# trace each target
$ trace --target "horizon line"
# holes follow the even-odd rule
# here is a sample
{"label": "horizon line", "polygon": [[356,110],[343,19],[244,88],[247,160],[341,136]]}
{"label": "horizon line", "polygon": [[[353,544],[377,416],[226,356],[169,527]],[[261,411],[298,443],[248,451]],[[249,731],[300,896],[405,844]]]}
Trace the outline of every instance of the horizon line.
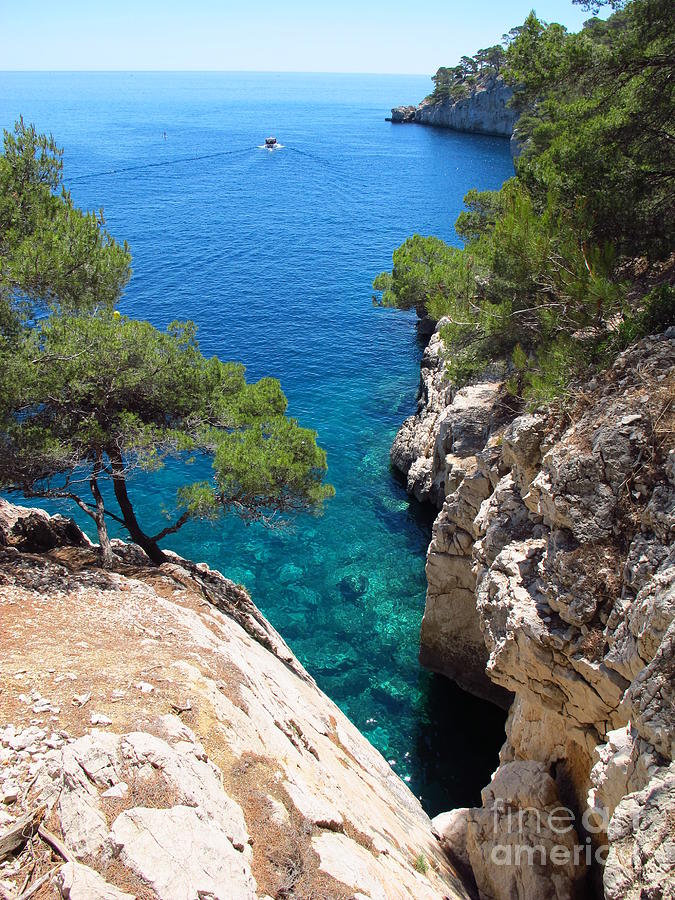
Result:
{"label": "horizon line", "polygon": [[342,71],[263,69],[121,69],[97,68],[93,69],[39,68],[24,69],[0,69],[0,74],[48,74],[52,73],[75,74],[89,74],[93,73],[108,74],[258,74],[337,75],[400,76],[427,77],[431,78],[433,73],[425,72],[388,72]]}

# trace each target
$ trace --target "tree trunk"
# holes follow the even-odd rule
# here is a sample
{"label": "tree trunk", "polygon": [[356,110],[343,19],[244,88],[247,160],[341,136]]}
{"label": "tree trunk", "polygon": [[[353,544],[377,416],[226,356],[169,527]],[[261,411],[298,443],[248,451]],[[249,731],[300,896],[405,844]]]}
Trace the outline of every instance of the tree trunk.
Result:
{"label": "tree trunk", "polygon": [[96,524],[99,540],[101,560],[103,568],[108,569],[112,569],[114,564],[114,555],[105,520],[104,502],[98,486],[97,476],[100,470],[100,459],[96,464],[90,479],[90,488],[96,504],[96,509],[93,513],[93,517]]}
{"label": "tree trunk", "polygon": [[155,540],[144,533],[137,520],[127,492],[122,457],[118,454],[110,454],[113,476],[113,484],[115,495],[119,505],[125,525],[133,542],[139,545],[156,565],[169,561]]}

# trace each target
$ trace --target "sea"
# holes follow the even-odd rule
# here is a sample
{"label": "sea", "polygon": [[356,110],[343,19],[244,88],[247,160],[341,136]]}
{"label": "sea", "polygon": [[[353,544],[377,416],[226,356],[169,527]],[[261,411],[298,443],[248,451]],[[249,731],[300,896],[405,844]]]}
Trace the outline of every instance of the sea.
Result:
{"label": "sea", "polygon": [[[165,542],[171,550],[213,566],[244,586],[319,684],[381,752],[432,815],[446,808],[475,804],[494,767],[504,735],[504,714],[418,666],[417,653],[425,596],[425,557],[434,512],[410,499],[390,466],[389,451],[398,426],[415,411],[422,349],[413,314],[373,306],[372,277],[391,266],[393,249],[414,232],[458,243],[453,226],[469,188],[496,189],[514,173],[507,140],[385,122],[392,105],[419,102],[432,85],[422,76],[246,73],[16,73],[0,72],[0,126],[10,129],[20,114],[64,148],[64,180],[78,206],[104,211],[108,230],[133,253],[133,273],[119,310],[163,328],[174,320],[195,320],[203,353],[245,363],[249,380],[271,375],[281,380],[292,416],[317,431],[329,461],[328,479],[337,491],[321,516],[302,514],[283,530],[243,524],[234,514],[215,524],[192,523]],[[141,524],[161,527],[184,477],[200,478],[209,472],[200,461],[191,470],[176,464],[130,483]],[[260,147],[273,134],[284,148],[271,152]],[[92,536],[91,522],[65,507]]]}

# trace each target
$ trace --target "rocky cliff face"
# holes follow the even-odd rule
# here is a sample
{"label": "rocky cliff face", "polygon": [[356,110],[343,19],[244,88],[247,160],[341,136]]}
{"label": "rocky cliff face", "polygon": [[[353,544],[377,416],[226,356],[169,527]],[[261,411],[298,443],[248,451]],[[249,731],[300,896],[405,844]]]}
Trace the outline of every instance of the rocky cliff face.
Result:
{"label": "rocky cliff face", "polygon": [[392,464],[406,477],[408,491],[422,502],[429,501],[440,510],[433,527],[432,539],[427,556],[427,600],[422,626],[420,659],[427,668],[451,678],[467,690],[505,706],[509,706],[511,695],[486,675],[488,653],[476,613],[476,578],[472,562],[473,524],[483,501],[493,492],[497,475],[491,469],[488,460],[494,465],[499,452],[490,448],[490,438],[513,416],[499,377],[494,375],[477,384],[455,390],[444,377],[442,342],[438,330],[432,337],[423,355],[418,410],[399,430],[391,451]]}
{"label": "rocky cliff face", "polygon": [[[423,363],[420,409],[399,431],[391,460],[407,476],[409,491],[440,508],[427,558],[428,593],[421,638],[421,660],[476,693],[489,697],[492,684],[513,697],[499,767],[484,793],[482,809],[451,811],[436,822],[451,858],[474,876],[480,898],[578,897],[590,888],[610,899],[672,896],[675,886],[673,819],[675,804],[673,651],[675,643],[675,405],[675,331],[644,340],[623,354],[610,371],[579,390],[572,409],[560,414],[546,411],[516,415],[496,376],[456,392],[444,381],[440,338],[432,338]],[[569,829],[561,832],[552,812],[558,805],[570,810]],[[536,848],[534,863],[522,850]]]}
{"label": "rocky cliff face", "polygon": [[395,123],[418,123],[465,132],[511,137],[517,120],[517,114],[507,105],[514,92],[500,77],[491,77],[473,91],[469,97],[453,102],[448,100],[438,104],[425,99],[418,107],[397,107],[392,110],[391,121]]}
{"label": "rocky cliff face", "polygon": [[468,897],[418,802],[381,757],[319,689],[243,590],[207,567],[175,558],[159,568],[151,567],[140,550],[116,541],[116,571],[100,570],[95,549],[70,521],[0,503],[0,897],[60,897],[72,900],[294,898],[400,900]]}

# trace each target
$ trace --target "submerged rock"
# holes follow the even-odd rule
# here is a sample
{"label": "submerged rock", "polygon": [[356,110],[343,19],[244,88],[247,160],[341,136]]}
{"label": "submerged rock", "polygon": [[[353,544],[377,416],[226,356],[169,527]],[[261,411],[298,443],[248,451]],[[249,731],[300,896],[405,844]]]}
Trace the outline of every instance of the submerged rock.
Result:
{"label": "submerged rock", "polygon": [[355,601],[364,595],[368,588],[368,578],[362,574],[357,575],[348,575],[342,578],[338,584],[342,596],[347,600],[352,602]]}
{"label": "submerged rock", "polygon": [[282,565],[278,571],[278,579],[281,585],[294,584],[302,581],[304,575],[302,568],[293,563],[289,562]]}

